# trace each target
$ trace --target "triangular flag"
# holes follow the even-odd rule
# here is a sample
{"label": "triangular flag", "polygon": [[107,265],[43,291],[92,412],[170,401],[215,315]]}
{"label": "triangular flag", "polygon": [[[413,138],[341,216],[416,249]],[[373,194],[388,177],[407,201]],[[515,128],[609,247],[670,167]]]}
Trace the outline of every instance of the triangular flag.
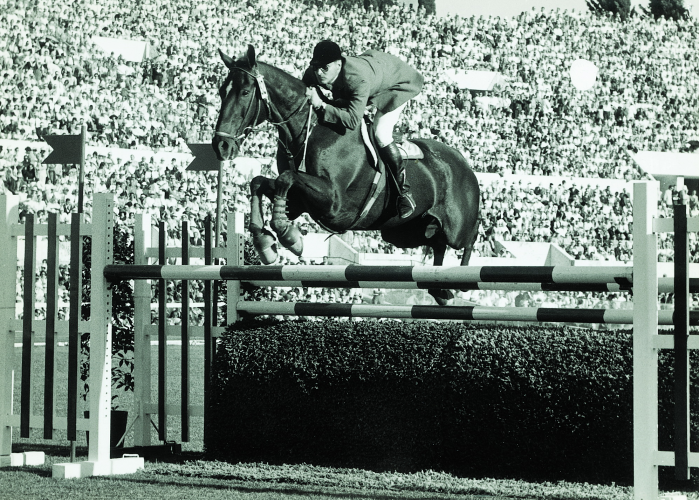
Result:
{"label": "triangular flag", "polygon": [[81,157],[82,139],[80,134],[76,135],[47,135],[42,138],[50,145],[53,150],[49,154],[42,162],[44,164],[81,164]]}
{"label": "triangular flag", "polygon": [[194,156],[193,161],[187,166],[186,170],[197,171],[215,171],[219,170],[221,162],[217,157],[211,143],[186,144],[187,145]]}

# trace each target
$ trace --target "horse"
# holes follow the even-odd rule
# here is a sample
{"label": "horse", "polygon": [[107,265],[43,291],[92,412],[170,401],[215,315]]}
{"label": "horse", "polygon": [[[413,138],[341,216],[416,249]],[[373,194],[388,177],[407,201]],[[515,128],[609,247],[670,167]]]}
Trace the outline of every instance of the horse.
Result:
{"label": "horse", "polygon": [[[352,130],[320,123],[307,98],[304,83],[281,69],[257,60],[254,47],[249,44],[247,54],[236,60],[219,50],[219,54],[229,73],[218,91],[222,101],[212,143],[219,161],[236,157],[242,141],[259,125],[268,120],[277,127],[279,145],[276,158],[279,176],[275,179],[259,176],[251,180],[251,212],[249,226],[255,248],[263,264],[272,264],[278,259],[275,235],[266,228],[263,213],[263,196],[273,202],[271,228],[282,245],[300,257],[303,250],[302,235],[292,221],[305,212],[324,229],[338,234],[351,230],[380,230],[383,240],[399,248],[430,247],[433,252],[435,266],[442,266],[447,246],[462,251],[461,266],[468,265],[478,232],[480,193],[477,178],[460,152],[438,141],[423,139],[411,140],[422,152],[419,159],[404,160],[416,207],[414,213],[407,219],[399,218],[396,207],[397,188],[388,180],[377,182],[376,165],[372,163],[359,128]],[[451,290],[428,289],[439,305],[448,304],[454,296]]]}

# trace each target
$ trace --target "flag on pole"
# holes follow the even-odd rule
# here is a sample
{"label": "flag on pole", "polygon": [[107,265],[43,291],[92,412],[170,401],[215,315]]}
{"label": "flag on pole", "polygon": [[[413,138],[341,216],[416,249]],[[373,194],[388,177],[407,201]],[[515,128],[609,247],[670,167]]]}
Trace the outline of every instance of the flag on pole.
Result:
{"label": "flag on pole", "polygon": [[187,145],[194,156],[193,161],[187,166],[186,170],[197,171],[218,171],[222,162],[217,157],[211,143],[188,143]]}
{"label": "flag on pole", "polygon": [[81,134],[75,135],[47,135],[43,137],[44,139],[53,149],[43,161],[43,164],[81,164],[83,142]]}

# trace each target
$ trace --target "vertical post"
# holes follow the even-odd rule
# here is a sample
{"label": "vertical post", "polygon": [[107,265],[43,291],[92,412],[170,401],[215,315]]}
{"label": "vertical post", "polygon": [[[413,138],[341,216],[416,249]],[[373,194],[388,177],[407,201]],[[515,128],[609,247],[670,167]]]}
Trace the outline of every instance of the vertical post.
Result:
{"label": "vertical post", "polygon": [[689,423],[689,355],[688,346],[689,324],[689,295],[687,217],[687,206],[680,203],[674,205],[674,296],[675,300],[673,317],[674,329],[674,362],[675,382],[674,386],[675,406],[674,417],[675,455],[675,479],[680,480],[690,480],[689,457],[690,430]]}
{"label": "vertical post", "polygon": [[217,197],[216,216],[214,236],[214,247],[218,247],[220,244],[219,240],[221,235],[222,215],[222,188],[224,169],[224,161],[218,161],[217,178]]}
{"label": "vertical post", "polygon": [[68,371],[68,380],[67,439],[72,442],[77,441],[78,377],[79,371],[80,345],[81,340],[79,330],[79,325],[81,318],[82,288],[82,238],[80,234],[82,215],[74,212],[71,216],[71,242],[70,273],[69,336]]}
{"label": "vertical post", "polygon": [[634,472],[634,500],[658,500],[658,468],[653,457],[658,450],[658,385],[657,381],[658,367],[658,354],[652,343],[658,332],[658,312],[657,299],[658,291],[657,236],[653,231],[653,220],[657,211],[657,183],[637,182],[634,186],[633,213],[633,284],[634,288],[633,303],[633,382]]}
{"label": "vertical post", "polygon": [[[206,448],[208,441],[208,427],[206,415],[210,404],[210,392],[213,354],[212,323],[212,309],[213,307],[211,293],[212,289],[210,279],[204,282],[204,354],[204,445]],[[204,245],[204,261],[205,265],[212,265],[212,245],[211,216],[207,215],[204,222],[205,226]]]}
{"label": "vertical post", "polygon": [[[159,279],[159,286],[158,352],[158,402],[159,440],[163,442],[167,440],[167,354],[166,316],[167,294],[166,287],[167,283],[165,279]],[[166,234],[167,228],[165,222],[161,221],[159,225],[159,265],[167,265],[166,252]]]}
{"label": "vertical post", "polygon": [[46,311],[45,335],[46,343],[45,353],[44,396],[44,439],[53,439],[53,424],[55,396],[54,392],[55,374],[55,352],[56,344],[55,327],[57,306],[58,254],[57,213],[48,213],[47,272],[46,300],[47,304]]}
{"label": "vertical post", "polygon": [[[182,280],[181,285],[181,438],[183,442],[189,442],[189,391],[190,387],[189,380],[189,289],[188,280]],[[182,221],[181,254],[182,265],[189,265],[189,228],[188,221]]]}
{"label": "vertical post", "polygon": [[12,233],[11,228],[18,223],[18,207],[19,199],[16,195],[2,196],[0,198],[0,253],[3,257],[0,261],[0,461],[8,460],[12,450],[12,429],[10,421],[13,410],[14,367],[14,349],[15,333],[10,326],[16,315],[15,310],[15,301],[17,273],[17,239]]}
{"label": "vertical post", "polygon": [[34,214],[27,214],[25,221],[25,244],[24,267],[23,322],[22,365],[21,390],[21,414],[20,437],[25,438],[30,438],[30,421],[33,410],[32,387],[32,373],[33,327],[35,287]]}
{"label": "vertical post", "polygon": [[105,266],[113,262],[113,222],[114,196],[110,194],[95,194],[93,205],[91,264],[90,351],[90,384],[89,399],[90,417],[89,421],[90,439],[88,461],[93,463],[92,475],[104,475],[111,474],[110,450],[111,402],[112,318],[112,292],[108,287],[103,271]]}
{"label": "vertical post", "polygon": [[[237,266],[244,265],[244,249],[245,245],[244,232],[244,213],[229,212],[227,225],[228,229],[227,235],[228,239],[227,244],[227,265],[232,265]],[[227,281],[227,323],[231,324],[238,321],[237,304],[240,299],[240,295],[241,285],[239,280]]]}
{"label": "vertical post", "polygon": [[80,153],[79,175],[78,198],[78,213],[82,214],[84,206],[84,180],[85,160],[86,138],[86,125],[83,123],[81,128]]}
{"label": "vertical post", "polygon": [[[134,404],[136,415],[134,427],[134,446],[149,446],[151,442],[151,418],[146,406],[151,403],[151,352],[150,337],[147,332],[148,328],[151,324],[151,280],[134,280]],[[152,248],[152,233],[150,216],[146,214],[136,214],[134,240],[134,265],[145,265],[150,264],[149,259],[146,255],[146,249]]]}

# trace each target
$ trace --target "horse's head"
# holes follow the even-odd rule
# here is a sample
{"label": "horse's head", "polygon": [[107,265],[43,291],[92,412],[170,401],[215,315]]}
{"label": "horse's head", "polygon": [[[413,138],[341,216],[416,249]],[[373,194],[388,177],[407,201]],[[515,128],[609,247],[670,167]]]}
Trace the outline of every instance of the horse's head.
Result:
{"label": "horse's head", "polygon": [[229,72],[219,91],[222,103],[217,122],[212,144],[219,160],[226,160],[236,156],[240,147],[240,143],[255,126],[266,118],[266,112],[262,101],[266,98],[266,89],[263,81],[258,72],[254,47],[249,44],[247,54],[236,61],[219,50],[220,55]]}

